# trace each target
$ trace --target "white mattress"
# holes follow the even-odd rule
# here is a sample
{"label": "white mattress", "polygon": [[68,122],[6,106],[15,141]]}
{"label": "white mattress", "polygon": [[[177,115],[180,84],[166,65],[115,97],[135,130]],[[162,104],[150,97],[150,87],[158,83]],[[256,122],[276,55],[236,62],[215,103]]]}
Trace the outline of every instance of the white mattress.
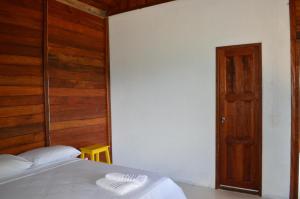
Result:
{"label": "white mattress", "polygon": [[[13,178],[7,179],[0,181],[0,198],[3,199],[115,199],[119,198],[130,199],[187,199],[182,191],[171,179],[149,172],[117,166],[110,165],[83,160],[73,159],[41,167],[33,168]],[[116,172],[142,174],[146,175],[150,178],[145,186],[126,195],[120,196],[105,190],[99,187],[95,184],[96,180],[105,176],[105,173]]]}

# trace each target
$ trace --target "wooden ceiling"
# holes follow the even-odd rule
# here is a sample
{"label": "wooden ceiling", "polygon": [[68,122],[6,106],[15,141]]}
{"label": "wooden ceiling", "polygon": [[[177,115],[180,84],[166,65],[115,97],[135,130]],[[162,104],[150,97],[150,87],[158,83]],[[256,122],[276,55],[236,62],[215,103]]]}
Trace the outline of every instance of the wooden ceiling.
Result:
{"label": "wooden ceiling", "polygon": [[174,0],[80,0],[80,1],[88,4],[106,11],[108,16],[133,10],[142,8],[159,4],[172,1]]}

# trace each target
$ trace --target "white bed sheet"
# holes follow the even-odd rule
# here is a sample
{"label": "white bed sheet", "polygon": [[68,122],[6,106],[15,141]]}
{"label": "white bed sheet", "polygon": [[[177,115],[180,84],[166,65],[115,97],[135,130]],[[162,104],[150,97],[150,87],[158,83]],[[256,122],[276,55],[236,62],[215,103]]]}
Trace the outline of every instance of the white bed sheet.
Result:
{"label": "white bed sheet", "polygon": [[[0,199],[116,199],[120,198],[125,199],[186,199],[186,198],[182,190],[170,179],[150,172],[123,167],[98,163],[90,161],[75,159],[71,159],[65,161],[40,167],[33,168],[13,178],[7,179],[0,181]],[[150,178],[145,186],[126,195],[120,196],[105,190],[96,185],[96,180],[103,177],[109,172],[116,172],[142,174],[146,175]]]}

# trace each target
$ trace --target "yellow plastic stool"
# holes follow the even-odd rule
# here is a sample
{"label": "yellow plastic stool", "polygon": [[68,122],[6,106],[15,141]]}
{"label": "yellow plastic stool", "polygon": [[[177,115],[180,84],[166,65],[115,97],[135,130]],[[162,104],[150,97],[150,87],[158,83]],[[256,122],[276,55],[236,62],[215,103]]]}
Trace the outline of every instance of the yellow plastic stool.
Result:
{"label": "yellow plastic stool", "polygon": [[81,153],[81,159],[85,159],[85,154],[87,154],[89,155],[91,160],[93,161],[100,162],[100,153],[101,153],[105,152],[106,162],[107,164],[111,164],[110,154],[109,151],[109,147],[111,146],[104,146],[97,144],[95,145],[89,146],[81,148],[80,147]]}

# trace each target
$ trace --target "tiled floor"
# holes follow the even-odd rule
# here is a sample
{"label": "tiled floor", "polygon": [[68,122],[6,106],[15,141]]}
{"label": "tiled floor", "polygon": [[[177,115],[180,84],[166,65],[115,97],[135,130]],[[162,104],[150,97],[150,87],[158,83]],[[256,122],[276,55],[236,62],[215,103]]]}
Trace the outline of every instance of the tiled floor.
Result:
{"label": "tiled floor", "polygon": [[233,192],[220,190],[214,190],[212,189],[195,186],[182,183],[177,183],[183,190],[185,193],[188,199],[259,199],[257,198],[261,199],[260,197],[251,195]]}

